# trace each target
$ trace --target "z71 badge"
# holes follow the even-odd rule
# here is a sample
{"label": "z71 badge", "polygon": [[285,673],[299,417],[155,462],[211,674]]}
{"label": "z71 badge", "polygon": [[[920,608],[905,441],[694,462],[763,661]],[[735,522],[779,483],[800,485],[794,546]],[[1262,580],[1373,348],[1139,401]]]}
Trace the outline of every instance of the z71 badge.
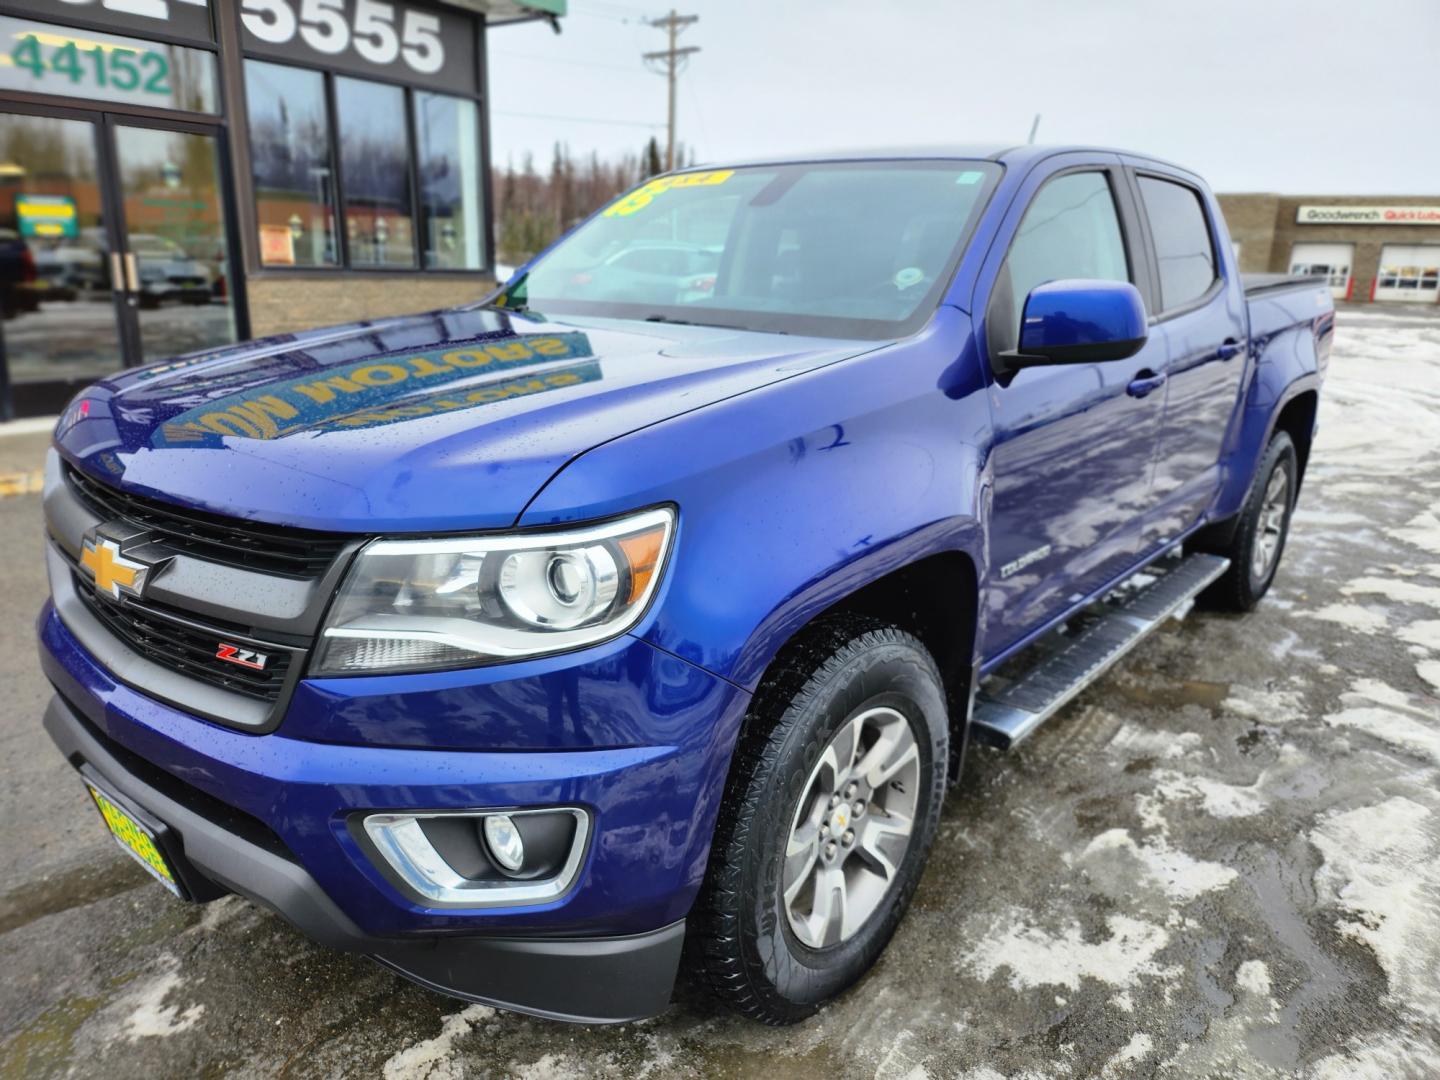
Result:
{"label": "z71 badge", "polygon": [[267,654],[244,648],[224,642],[218,644],[218,649],[215,655],[217,659],[258,670],[264,670],[269,658]]}

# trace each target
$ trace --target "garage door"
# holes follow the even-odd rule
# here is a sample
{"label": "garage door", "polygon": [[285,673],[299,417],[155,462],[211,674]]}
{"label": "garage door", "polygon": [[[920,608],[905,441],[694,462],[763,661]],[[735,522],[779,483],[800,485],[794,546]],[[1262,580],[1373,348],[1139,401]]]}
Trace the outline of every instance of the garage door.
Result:
{"label": "garage door", "polygon": [[1374,293],[1374,300],[1385,301],[1435,304],[1440,297],[1440,245],[1385,245],[1382,250]]}
{"label": "garage door", "polygon": [[1333,296],[1337,299],[1349,299],[1354,245],[1349,244],[1296,243],[1292,248],[1289,273],[1293,274],[1324,277],[1330,285]]}

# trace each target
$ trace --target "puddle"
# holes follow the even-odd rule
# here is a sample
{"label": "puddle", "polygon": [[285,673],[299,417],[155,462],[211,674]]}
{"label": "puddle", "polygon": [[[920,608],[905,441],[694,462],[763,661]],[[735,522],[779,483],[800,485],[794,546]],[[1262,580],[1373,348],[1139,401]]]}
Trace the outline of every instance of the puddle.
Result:
{"label": "puddle", "polygon": [[1190,704],[1201,706],[1217,716],[1223,702],[1230,696],[1231,684],[1192,679],[1170,681],[1152,673],[1144,683],[1136,679],[1112,680],[1107,687],[1127,699],[1138,703],[1174,709]]}
{"label": "puddle", "polygon": [[0,897],[0,935],[6,934],[39,918],[85,905],[131,890],[150,881],[145,871],[131,860],[119,857],[94,866],[83,866],[17,887]]}

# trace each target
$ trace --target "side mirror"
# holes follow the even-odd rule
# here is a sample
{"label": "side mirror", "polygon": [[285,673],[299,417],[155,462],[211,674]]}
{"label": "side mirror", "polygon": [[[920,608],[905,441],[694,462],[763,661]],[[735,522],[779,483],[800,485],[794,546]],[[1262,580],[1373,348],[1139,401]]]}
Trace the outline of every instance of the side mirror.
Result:
{"label": "side mirror", "polygon": [[1035,287],[1026,298],[1018,347],[996,357],[997,374],[1007,375],[1026,367],[1054,364],[1089,363],[1127,358],[1140,351],[1148,338],[1148,325],[1142,297],[1132,284],[1112,281],[1075,279],[1048,282]]}

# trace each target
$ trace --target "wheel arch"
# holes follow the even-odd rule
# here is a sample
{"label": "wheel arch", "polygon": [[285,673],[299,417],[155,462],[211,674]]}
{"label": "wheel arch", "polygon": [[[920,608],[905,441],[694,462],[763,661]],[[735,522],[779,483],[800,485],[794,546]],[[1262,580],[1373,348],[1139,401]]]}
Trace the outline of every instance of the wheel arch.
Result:
{"label": "wheel arch", "polygon": [[1277,412],[1266,442],[1273,438],[1275,432],[1283,430],[1288,434],[1295,447],[1298,466],[1297,495],[1305,474],[1315,431],[1319,399],[1318,389],[1312,388],[1301,390],[1289,397]]}
{"label": "wheel arch", "polygon": [[755,678],[756,691],[773,680],[799,646],[823,621],[846,615],[861,615],[898,628],[918,639],[930,653],[941,674],[950,715],[952,780],[958,776],[967,742],[979,615],[979,566],[971,553],[957,547],[929,552],[856,584],[846,592],[814,607],[792,625],[782,640],[771,642],[773,650]]}

